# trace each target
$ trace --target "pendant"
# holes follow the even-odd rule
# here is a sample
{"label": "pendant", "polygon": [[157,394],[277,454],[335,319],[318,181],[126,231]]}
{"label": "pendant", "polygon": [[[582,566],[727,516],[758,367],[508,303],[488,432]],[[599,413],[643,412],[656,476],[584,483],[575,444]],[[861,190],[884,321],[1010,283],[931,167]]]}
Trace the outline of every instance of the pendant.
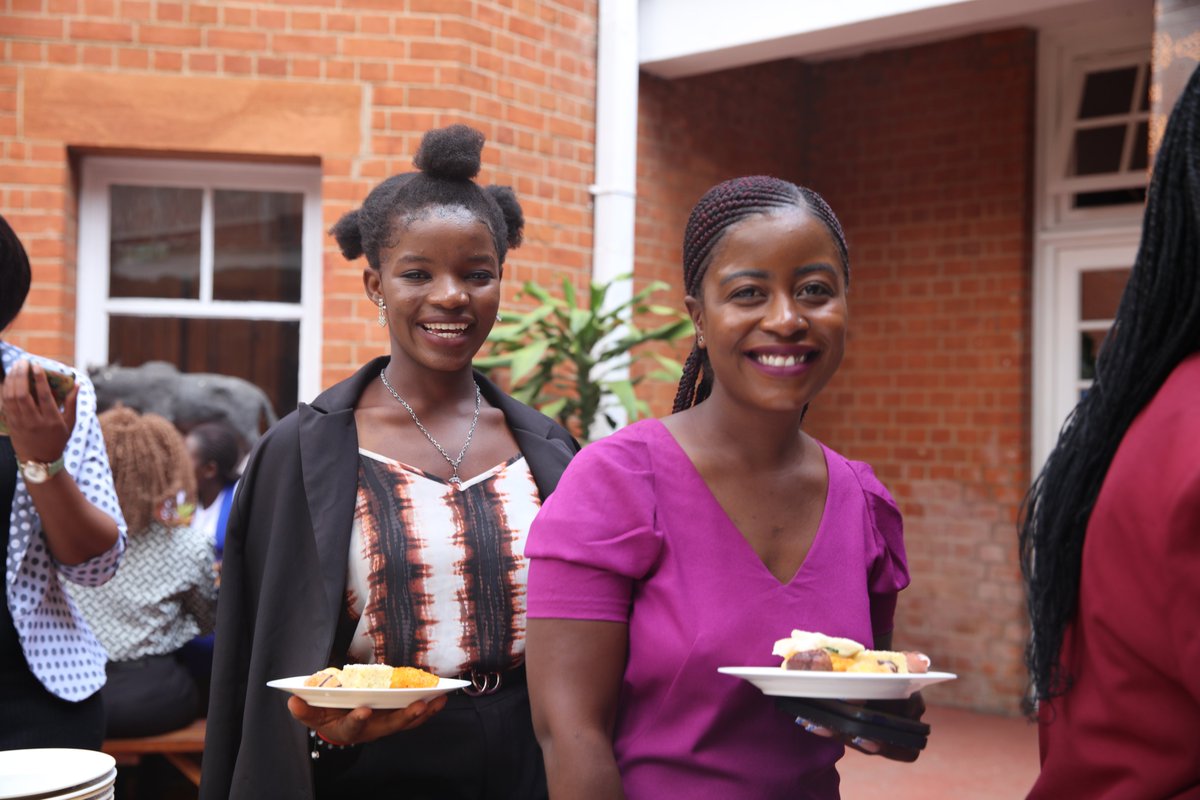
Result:
{"label": "pendant", "polygon": [[449,478],[449,483],[458,487],[461,487],[461,482],[460,478],[456,475]]}

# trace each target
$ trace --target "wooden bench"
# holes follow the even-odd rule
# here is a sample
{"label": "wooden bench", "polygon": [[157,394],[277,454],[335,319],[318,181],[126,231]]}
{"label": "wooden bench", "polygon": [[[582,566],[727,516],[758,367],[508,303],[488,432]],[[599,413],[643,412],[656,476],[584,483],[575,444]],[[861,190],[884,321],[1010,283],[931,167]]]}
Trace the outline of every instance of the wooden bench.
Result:
{"label": "wooden bench", "polygon": [[145,755],[161,755],[198,788],[200,781],[200,757],[204,748],[206,720],[201,718],[184,728],[154,736],[138,738],[110,739],[104,741],[101,750],[114,757],[118,766],[136,766]]}

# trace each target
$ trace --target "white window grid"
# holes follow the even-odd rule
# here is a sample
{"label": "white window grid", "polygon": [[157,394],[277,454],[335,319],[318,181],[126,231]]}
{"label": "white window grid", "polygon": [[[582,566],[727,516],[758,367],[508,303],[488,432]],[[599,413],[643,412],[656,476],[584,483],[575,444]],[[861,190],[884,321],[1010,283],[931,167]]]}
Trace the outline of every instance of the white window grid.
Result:
{"label": "white window grid", "polygon": [[[317,166],[113,157],[88,157],[83,161],[80,197],[78,271],[78,302],[76,328],[76,364],[85,369],[108,364],[109,319],[113,315],[129,316],[288,321],[299,322],[299,342],[297,387],[299,400],[309,400],[319,392],[321,377],[322,271],[322,216],[320,191],[321,175]],[[110,187],[114,185],[202,189],[199,297],[194,299],[110,297]],[[303,194],[303,217],[301,237],[301,298],[299,302],[238,301],[213,299],[214,228],[213,221],[213,192],[222,189],[267,192],[287,192]]]}

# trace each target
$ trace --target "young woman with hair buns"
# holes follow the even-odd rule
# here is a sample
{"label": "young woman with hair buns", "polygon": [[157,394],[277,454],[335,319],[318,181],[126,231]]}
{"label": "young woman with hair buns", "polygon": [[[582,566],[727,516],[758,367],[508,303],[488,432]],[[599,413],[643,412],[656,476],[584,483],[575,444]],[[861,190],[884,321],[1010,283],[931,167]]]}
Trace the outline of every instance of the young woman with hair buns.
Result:
{"label": "young woman with hair buns", "polygon": [[[795,628],[825,632],[890,650],[896,594],[909,583],[897,505],[866,464],[845,459],[803,431],[804,412],[837,370],[844,354],[850,263],[841,225],[817,193],[771,177],[731,179],[711,189],[694,207],[685,233],[683,284],[696,335],[671,417],[638,422],[587,447],[574,461],[533,525],[527,550],[530,559],[528,660],[535,724],[544,752],[552,797],[568,798],[837,798],[843,741],[830,730],[801,727],[751,684],[717,672],[719,667],[774,665],[773,643]],[[891,755],[875,743],[843,738],[865,750]],[[920,715],[919,699],[906,710]]]}
{"label": "young woman with hair buns", "polygon": [[[508,396],[471,367],[497,317],[505,255],[522,241],[523,213],[511,189],[476,184],[484,136],[460,124],[426,133],[414,162],[419,171],[390,177],[371,191],[361,208],[346,215],[331,229],[346,259],[366,258],[363,288],[388,338],[388,351],[273,426],[248,459],[235,500],[226,537],[201,797],[211,800],[369,796],[384,790],[409,798],[533,798],[546,796],[544,772],[530,717],[524,671],[526,563],[522,553],[529,524],[578,447],[567,430]],[[302,675],[351,662],[412,666],[473,681],[471,690],[394,711],[318,709],[265,685],[271,679]]]}

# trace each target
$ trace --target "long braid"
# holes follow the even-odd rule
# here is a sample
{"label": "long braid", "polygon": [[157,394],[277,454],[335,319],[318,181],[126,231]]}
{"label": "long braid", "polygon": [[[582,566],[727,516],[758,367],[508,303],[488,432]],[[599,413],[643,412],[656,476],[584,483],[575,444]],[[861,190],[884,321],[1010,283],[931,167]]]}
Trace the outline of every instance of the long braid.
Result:
{"label": "long braid", "polygon": [[1048,700],[1069,690],[1072,677],[1059,662],[1065,629],[1076,614],[1084,539],[1089,518],[1117,448],[1132,422],[1181,360],[1200,349],[1200,70],[1195,71],[1171,117],[1159,151],[1149,191],[1140,247],[1111,331],[1100,353],[1094,384],[1066,421],[1056,446],[1024,501],[1019,539],[1022,569],[1026,583],[1031,630],[1026,656],[1035,700]]}
{"label": "long braid", "polygon": [[163,501],[175,497],[180,490],[190,499],[195,496],[195,476],[184,438],[169,420],[154,414],[141,414],[127,407],[119,406],[99,414],[99,420],[111,467],[119,504],[131,534],[139,534],[147,528]]}
{"label": "long braid", "polygon": [[[828,230],[839,252],[846,281],[849,286],[849,256],[843,230],[832,210],[822,197],[812,190],[770,176],[749,176],[728,180],[710,189],[693,208],[685,230],[683,248],[683,270],[685,294],[697,298],[702,297],[701,285],[715,249],[730,227],[750,216],[784,208],[800,208],[814,215]],[[713,377],[705,351],[694,345],[685,362],[673,409],[677,412],[693,406],[707,398],[711,391]]]}

